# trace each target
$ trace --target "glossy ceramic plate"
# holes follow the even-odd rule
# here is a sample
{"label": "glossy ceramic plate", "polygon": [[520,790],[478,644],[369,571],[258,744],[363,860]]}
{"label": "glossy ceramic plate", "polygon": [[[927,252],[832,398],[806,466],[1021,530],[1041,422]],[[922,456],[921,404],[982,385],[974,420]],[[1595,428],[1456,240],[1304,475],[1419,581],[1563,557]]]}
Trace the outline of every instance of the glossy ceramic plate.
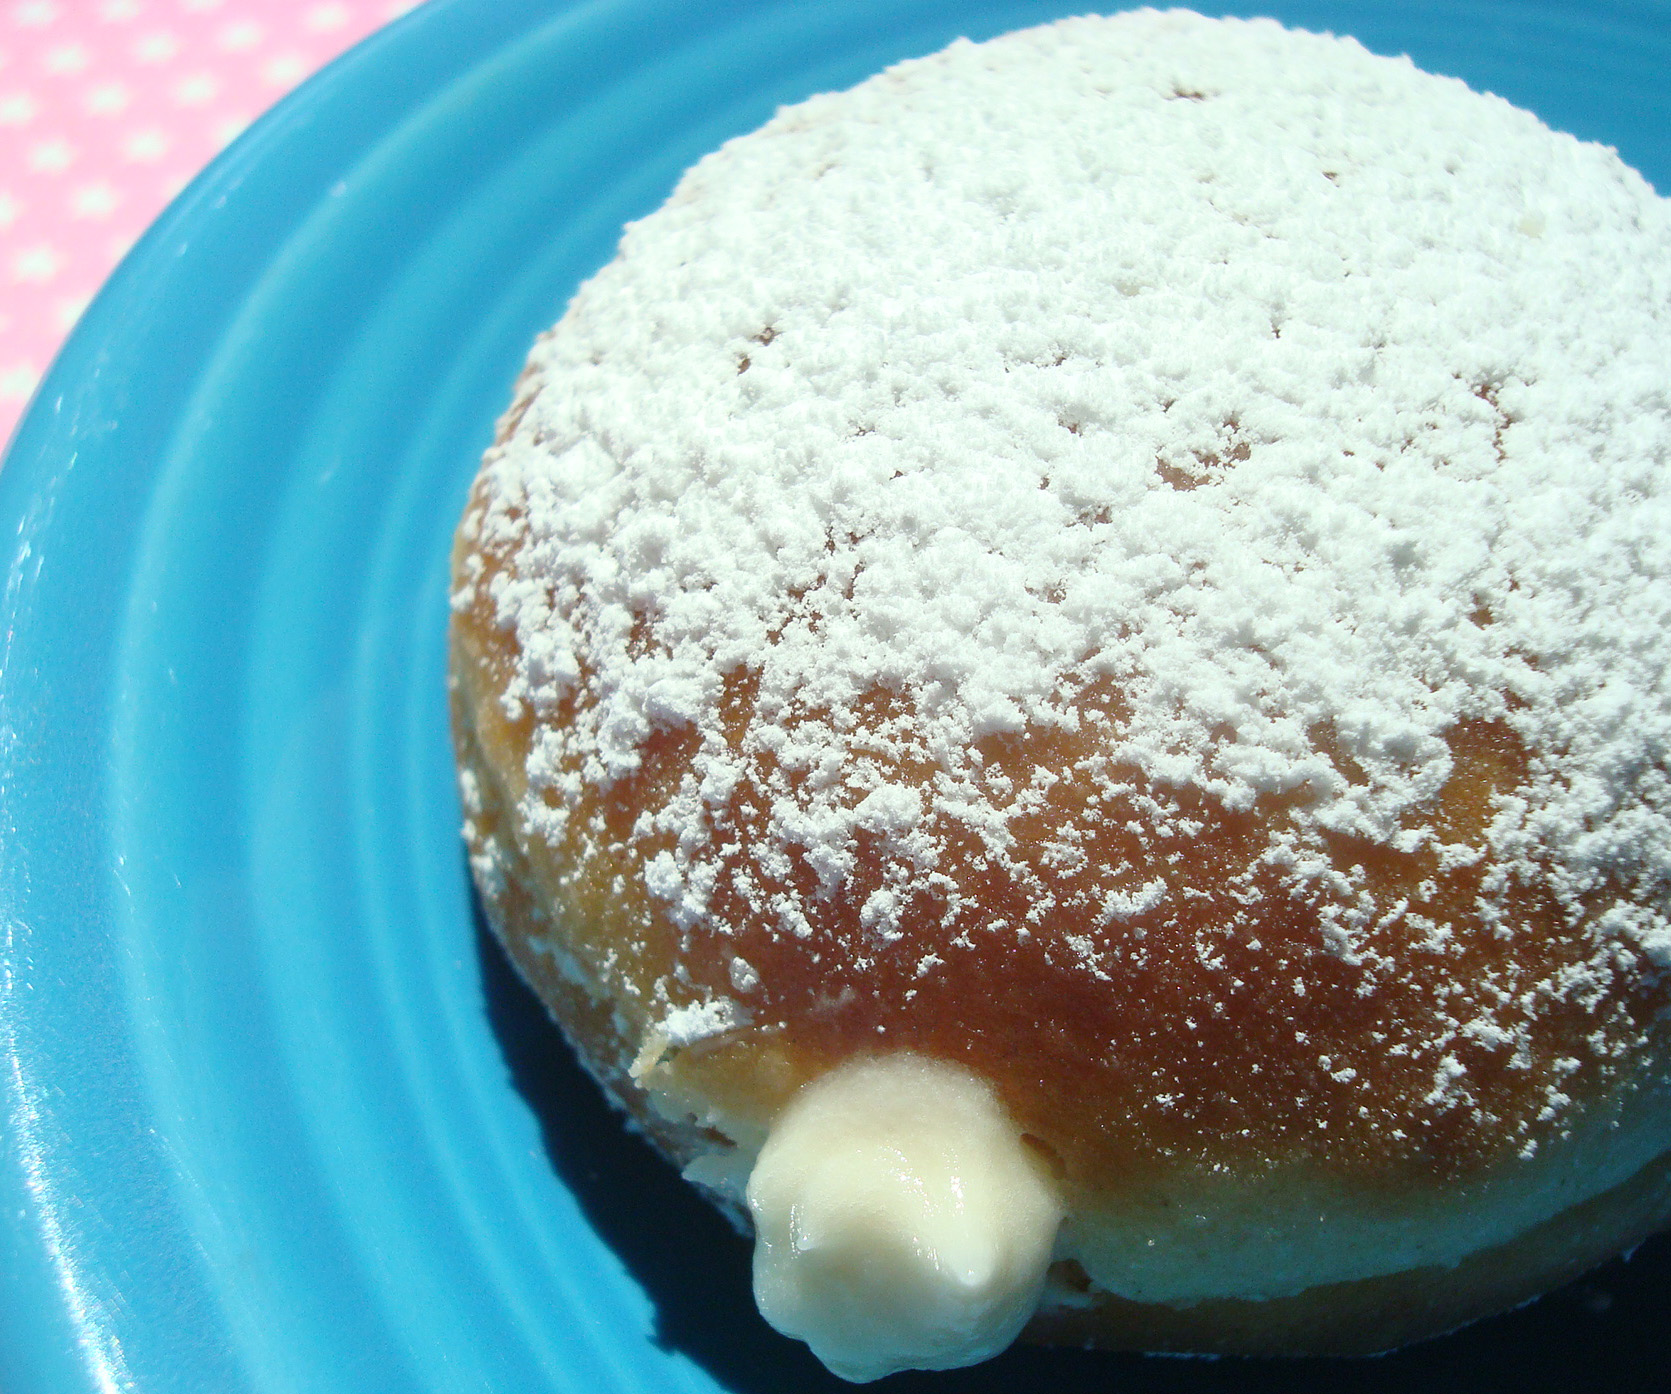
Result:
{"label": "glossy ceramic plate", "polygon": [[[459,847],[443,689],[446,555],[454,516],[528,342],[695,157],[789,102],[966,35],[983,37],[1080,7],[1066,1],[836,0],[826,3],[438,0],[346,56],[259,123],[171,207],[93,305],[40,392],[0,476],[6,570],[0,627],[0,1386],[11,1393],[317,1391],[782,1391],[836,1387],[802,1351],[759,1325],[747,1294],[747,1250],[608,1114],[480,929]],[[1179,1390],[1480,1387],[1636,1388],[1633,1362],[1668,1306],[1665,1247],[1512,1317],[1377,1363],[1180,1362],[1017,1351],[973,1373],[899,1377],[898,1388]],[[1444,4],[1275,4],[1285,21],[1343,31],[1529,105],[1553,124],[1614,144],[1663,189],[1671,189],[1671,12],[1663,5]]]}

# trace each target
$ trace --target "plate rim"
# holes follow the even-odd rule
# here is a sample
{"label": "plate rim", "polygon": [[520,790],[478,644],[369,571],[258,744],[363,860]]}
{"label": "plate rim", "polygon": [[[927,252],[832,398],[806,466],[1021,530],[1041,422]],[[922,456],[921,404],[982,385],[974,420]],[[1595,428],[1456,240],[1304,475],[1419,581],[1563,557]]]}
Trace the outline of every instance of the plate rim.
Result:
{"label": "plate rim", "polygon": [[[610,0],[428,0],[364,37],[277,101],[202,169],[148,226],[106,279],[56,353],[0,453],[0,523],[7,553],[0,591],[0,1064],[0,1389],[104,1391],[130,1387],[121,1351],[104,1320],[105,1297],[85,1277],[105,1256],[86,1262],[61,1212],[84,1198],[57,1192],[50,1168],[54,1152],[76,1144],[60,1125],[49,1097],[109,1066],[135,1068],[131,1033],[105,1043],[113,1059],[35,1054],[49,1014],[33,1004],[71,982],[51,977],[53,947],[37,955],[34,869],[58,850],[44,843],[67,822],[90,834],[108,821],[109,772],[60,749],[66,742],[37,663],[43,626],[34,604],[55,582],[48,564],[61,544],[60,497],[100,469],[131,488],[144,481],[179,423],[178,409],[156,418],[156,402],[185,407],[203,351],[213,349],[242,301],[237,293],[259,277],[283,241],[363,154],[409,113],[518,34]],[[102,1008],[102,1025],[132,1025],[123,975],[102,964],[102,976],[80,984],[76,1006]],[[140,1126],[94,1143],[124,1153],[137,1170],[168,1181],[168,1159]],[[100,632],[82,636],[75,657],[109,678],[117,661],[122,618],[118,611]],[[203,312],[175,365],[122,363],[164,346],[181,303]],[[85,807],[44,821],[41,811],[61,762],[78,774]],[[197,1328],[176,1338],[214,1336],[222,1324],[209,1294],[181,1293],[181,1314]],[[174,1213],[146,1218],[188,1236],[171,1185],[148,1188],[145,1200]],[[246,1389],[241,1369],[197,1349],[221,1391]],[[134,426],[129,412],[142,399],[151,427]],[[88,561],[89,539],[69,548],[69,561]],[[132,552],[137,532],[111,521]],[[205,280],[221,293],[223,313],[217,316]],[[310,133],[328,123],[332,140],[311,142]],[[141,397],[158,383],[169,395]]]}

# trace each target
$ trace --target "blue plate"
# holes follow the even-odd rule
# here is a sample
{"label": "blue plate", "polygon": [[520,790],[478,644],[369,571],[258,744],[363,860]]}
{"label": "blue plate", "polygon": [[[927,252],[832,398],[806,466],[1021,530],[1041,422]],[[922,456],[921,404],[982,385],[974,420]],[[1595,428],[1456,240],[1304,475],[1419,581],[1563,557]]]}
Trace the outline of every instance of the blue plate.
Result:
{"label": "blue plate", "polygon": [[[268,115],[178,199],[114,276],[49,374],[0,474],[6,573],[0,613],[0,1138],[0,1386],[14,1394],[288,1391],[760,1391],[837,1387],[751,1314],[745,1248],[607,1114],[479,927],[459,847],[443,689],[446,555],[454,516],[528,342],[694,158],[791,100],[857,80],[893,60],[1076,10],[1071,0],[829,0],[825,3],[438,0],[343,58]],[[1671,181],[1671,9],[1638,4],[1276,4],[1286,22],[1339,30],[1508,96],[1558,126],[1614,144],[1664,191]],[[1532,1311],[1355,1371],[1354,1387],[1394,1389],[1493,1378],[1628,1390],[1629,1336],[1663,1326],[1664,1247]],[[899,1387],[1203,1390],[1332,1387],[1338,1368],[1162,1362],[1019,1351],[976,1373],[900,1377]]]}

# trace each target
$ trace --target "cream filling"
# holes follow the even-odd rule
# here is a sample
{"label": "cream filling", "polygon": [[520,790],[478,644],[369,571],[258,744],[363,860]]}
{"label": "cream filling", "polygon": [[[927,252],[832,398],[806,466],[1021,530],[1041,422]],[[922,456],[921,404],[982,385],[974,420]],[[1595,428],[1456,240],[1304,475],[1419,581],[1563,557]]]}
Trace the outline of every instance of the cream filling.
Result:
{"label": "cream filling", "polygon": [[947,1369],[979,1363],[1011,1344],[1037,1306],[1062,1213],[1060,1202],[989,1083],[959,1067],[907,1053],[847,1062],[804,1088],[777,1119],[748,1181],[746,1195],[755,1224],[754,1289],[761,1314],[779,1331],[805,1341],[834,1374],[863,1383],[906,1368]]}

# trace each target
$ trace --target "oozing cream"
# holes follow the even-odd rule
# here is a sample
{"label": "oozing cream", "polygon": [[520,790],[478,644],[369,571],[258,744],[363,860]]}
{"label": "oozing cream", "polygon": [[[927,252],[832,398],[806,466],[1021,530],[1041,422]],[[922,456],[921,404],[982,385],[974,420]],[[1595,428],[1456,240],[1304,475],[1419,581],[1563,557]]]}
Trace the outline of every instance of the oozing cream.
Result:
{"label": "oozing cream", "polygon": [[803,1340],[839,1376],[860,1383],[906,1368],[947,1369],[978,1363],[1008,1346],[1036,1308],[1062,1212],[1060,1202],[990,1085],[956,1066],[906,1053],[848,1062],[804,1089],[776,1121],[747,1186],[756,1232],[754,1287],[761,1313],[780,1331]]}

